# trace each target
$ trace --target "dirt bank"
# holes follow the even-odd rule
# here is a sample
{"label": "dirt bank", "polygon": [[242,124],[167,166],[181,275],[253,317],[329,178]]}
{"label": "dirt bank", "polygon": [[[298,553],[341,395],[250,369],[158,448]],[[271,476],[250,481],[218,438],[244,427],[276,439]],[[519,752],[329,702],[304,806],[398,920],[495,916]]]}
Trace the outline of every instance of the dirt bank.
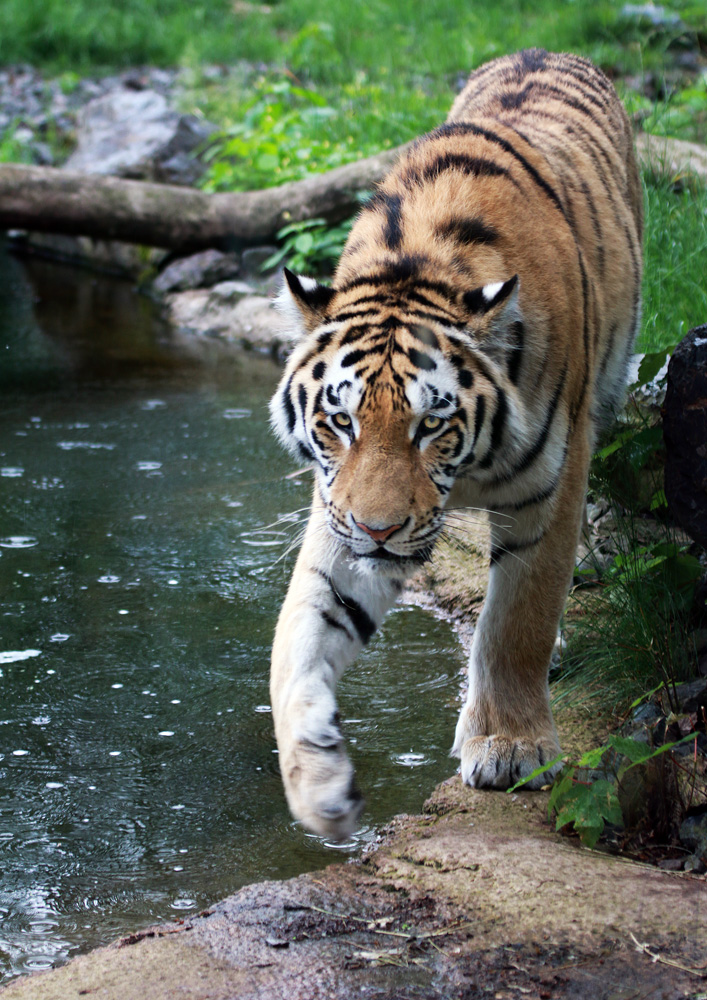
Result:
{"label": "dirt bank", "polygon": [[[355,996],[381,1000],[514,997],[611,1000],[699,998],[707,995],[707,885],[704,877],[664,872],[588,850],[554,832],[547,820],[546,793],[503,794],[465,789],[455,775],[435,790],[420,816],[397,817],[383,833],[379,845],[363,859],[286,881],[251,885],[198,916],[138,933],[76,959],[59,969],[18,979],[0,991],[4,1000],[176,1000],[285,1000],[349,1000]],[[484,593],[484,531],[470,524],[464,552],[443,550],[418,587],[432,586],[439,602],[467,628]],[[578,719],[558,718],[565,746],[576,743]],[[581,742],[586,748],[588,720],[584,720]]]}

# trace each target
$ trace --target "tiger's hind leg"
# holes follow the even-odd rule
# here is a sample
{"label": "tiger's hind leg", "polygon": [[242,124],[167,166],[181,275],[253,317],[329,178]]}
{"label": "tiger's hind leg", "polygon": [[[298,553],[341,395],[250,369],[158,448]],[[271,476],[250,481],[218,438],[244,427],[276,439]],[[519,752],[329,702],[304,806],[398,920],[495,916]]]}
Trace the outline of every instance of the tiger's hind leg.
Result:
{"label": "tiger's hind leg", "polygon": [[[560,619],[571,580],[585,501],[589,451],[589,434],[574,434],[555,494],[537,505],[521,507],[504,527],[492,528],[491,570],[486,601],[476,629],[470,659],[468,696],[458,721],[452,754],[461,758],[462,781],[474,787],[507,788],[559,755],[560,749],[549,702],[548,669]],[[558,763],[529,782],[530,789],[543,786],[560,767]]]}

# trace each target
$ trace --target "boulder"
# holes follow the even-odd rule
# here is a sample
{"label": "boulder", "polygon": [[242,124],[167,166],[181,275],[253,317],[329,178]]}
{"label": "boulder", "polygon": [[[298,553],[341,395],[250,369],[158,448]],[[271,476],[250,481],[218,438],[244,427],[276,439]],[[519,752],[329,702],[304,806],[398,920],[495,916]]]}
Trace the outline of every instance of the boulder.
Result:
{"label": "boulder", "polygon": [[173,261],[161,272],[152,285],[154,291],[160,294],[182,291],[195,288],[207,288],[236,277],[241,269],[237,254],[225,254],[217,250],[210,249]]}
{"label": "boulder", "polygon": [[123,87],[91,100],[80,112],[77,131],[77,146],[65,165],[67,169],[134,179],[168,181],[173,184],[193,184],[203,170],[194,153],[215,132],[215,126],[188,115],[183,115],[171,108],[166,98],[153,89],[136,90]]}
{"label": "boulder", "polygon": [[663,429],[666,451],[665,474],[665,489],[667,501],[675,519],[695,541],[707,550],[707,323],[691,330],[677,347],[669,363],[666,394],[663,410]]}

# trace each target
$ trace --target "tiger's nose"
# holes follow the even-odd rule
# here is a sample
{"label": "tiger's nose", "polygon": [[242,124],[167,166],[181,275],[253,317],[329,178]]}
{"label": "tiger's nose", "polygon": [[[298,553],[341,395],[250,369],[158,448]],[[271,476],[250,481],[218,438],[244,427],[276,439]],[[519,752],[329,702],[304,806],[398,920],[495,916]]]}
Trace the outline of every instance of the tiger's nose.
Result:
{"label": "tiger's nose", "polygon": [[365,532],[375,541],[380,544],[385,542],[394,532],[402,527],[402,524],[396,524],[384,528],[378,529],[373,528],[361,522],[355,521],[356,526]]}

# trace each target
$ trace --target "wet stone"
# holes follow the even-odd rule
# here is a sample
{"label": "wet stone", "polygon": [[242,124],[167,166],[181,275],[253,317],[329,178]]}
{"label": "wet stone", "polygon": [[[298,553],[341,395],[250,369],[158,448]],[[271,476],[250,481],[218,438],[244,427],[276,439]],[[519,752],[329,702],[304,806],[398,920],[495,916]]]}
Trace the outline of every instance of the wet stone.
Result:
{"label": "wet stone", "polygon": [[235,254],[225,254],[217,250],[212,249],[173,261],[163,270],[153,283],[152,289],[161,294],[195,288],[208,288],[235,277],[239,274],[240,266],[238,258]]}

